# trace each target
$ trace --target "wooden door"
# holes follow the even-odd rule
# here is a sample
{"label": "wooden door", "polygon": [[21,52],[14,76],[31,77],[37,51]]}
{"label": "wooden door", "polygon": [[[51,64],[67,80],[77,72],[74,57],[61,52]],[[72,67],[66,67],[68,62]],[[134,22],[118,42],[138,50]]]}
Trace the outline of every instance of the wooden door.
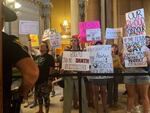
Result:
{"label": "wooden door", "polygon": [[[2,77],[2,33],[0,29],[0,113],[3,113],[3,90]],[[1,8],[2,4],[2,0],[0,0],[0,28],[2,28],[2,6]]]}

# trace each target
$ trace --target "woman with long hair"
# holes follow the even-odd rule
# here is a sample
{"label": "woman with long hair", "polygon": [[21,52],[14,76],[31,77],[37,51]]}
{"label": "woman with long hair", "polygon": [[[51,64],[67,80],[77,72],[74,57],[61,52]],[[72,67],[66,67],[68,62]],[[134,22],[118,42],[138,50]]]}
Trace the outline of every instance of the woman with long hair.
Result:
{"label": "woman with long hair", "polygon": [[53,56],[48,54],[49,50],[47,43],[43,42],[40,45],[40,49],[41,55],[39,56],[38,57],[36,61],[38,65],[39,69],[39,77],[36,83],[35,88],[35,95],[38,101],[39,107],[39,109],[37,113],[44,113],[43,110],[43,103],[44,101],[45,109],[45,113],[49,113],[50,99],[50,92],[52,88],[51,84],[52,80],[50,75],[51,75],[55,65],[55,62]]}
{"label": "woman with long hair", "polygon": [[[135,97],[136,93],[140,98],[141,104],[142,102],[143,109],[143,113],[149,113],[150,111],[150,105],[148,95],[149,86],[150,82],[150,76],[142,75],[140,76],[125,76],[124,79],[124,83],[125,81],[128,96],[127,99],[127,113],[132,113],[135,109],[135,98],[136,96]],[[129,73],[147,73],[147,72],[144,68],[140,67],[130,67],[132,68],[127,68],[126,72],[127,71]],[[142,48],[144,52],[147,53],[146,48],[143,49],[144,48]],[[146,54],[145,54],[147,58],[148,59],[149,59]],[[144,47],[146,47],[145,45]]]}
{"label": "woman with long hair", "polygon": [[119,76],[117,76],[117,73],[122,73],[120,72],[125,71],[125,69],[122,64],[121,61],[119,54],[119,50],[118,45],[114,44],[112,46],[112,53],[113,63],[114,73],[116,73],[116,74],[113,79],[113,86],[112,90],[113,100],[113,104],[116,105],[118,101],[118,84],[121,80],[122,78]]}

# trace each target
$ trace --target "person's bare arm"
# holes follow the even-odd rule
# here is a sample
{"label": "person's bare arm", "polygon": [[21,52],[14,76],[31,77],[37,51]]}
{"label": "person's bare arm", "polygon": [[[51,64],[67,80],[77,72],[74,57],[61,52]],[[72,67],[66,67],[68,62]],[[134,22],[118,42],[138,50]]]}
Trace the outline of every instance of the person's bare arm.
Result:
{"label": "person's bare arm", "polygon": [[145,56],[147,57],[147,62],[150,66],[150,52],[148,51],[149,52],[145,52]]}
{"label": "person's bare arm", "polygon": [[22,75],[22,84],[20,89],[21,93],[22,96],[25,97],[27,96],[27,94],[29,91],[34,85],[37,79],[38,79],[39,73],[38,67],[30,57],[28,57],[23,59],[22,59],[17,62],[16,64],[17,68],[21,71]]}

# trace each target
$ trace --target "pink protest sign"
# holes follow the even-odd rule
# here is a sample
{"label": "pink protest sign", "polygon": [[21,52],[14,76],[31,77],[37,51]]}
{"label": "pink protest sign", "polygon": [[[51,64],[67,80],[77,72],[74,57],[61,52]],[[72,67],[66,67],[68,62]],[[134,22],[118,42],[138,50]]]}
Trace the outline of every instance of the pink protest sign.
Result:
{"label": "pink protest sign", "polygon": [[89,22],[81,22],[79,23],[80,37],[80,41],[83,42],[87,42],[86,37],[86,30],[89,29],[93,29],[100,28],[100,22],[98,21],[93,21]]}

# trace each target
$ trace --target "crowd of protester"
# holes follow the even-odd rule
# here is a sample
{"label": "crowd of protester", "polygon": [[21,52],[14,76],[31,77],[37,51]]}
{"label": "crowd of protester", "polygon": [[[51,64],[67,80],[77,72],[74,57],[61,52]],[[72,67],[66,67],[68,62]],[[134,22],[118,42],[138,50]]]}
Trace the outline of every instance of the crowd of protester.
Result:
{"label": "crowd of protester", "polygon": [[[12,40],[8,39],[13,37],[8,35],[3,32],[3,37],[8,38],[6,43],[4,39],[5,46],[8,42],[11,45],[7,50],[7,53],[4,46],[4,55],[6,56],[10,55],[10,59],[15,61],[6,60],[8,61],[5,63],[12,63],[9,66],[9,71],[12,65],[16,65],[21,72],[22,72],[23,80],[21,87],[21,96],[27,99],[29,91],[34,92],[34,106],[37,105],[40,107],[37,113],[44,113],[43,106],[44,104],[45,108],[45,113],[49,113],[50,105],[50,93],[53,92],[55,96],[54,86],[57,82],[63,89],[63,97],[61,98],[61,102],[63,99],[63,113],[71,113],[72,105],[75,109],[79,109],[79,96],[78,79],[76,76],[66,77],[66,76],[58,78],[51,76],[52,74],[57,72],[57,74],[65,73],[74,74],[79,72],[75,71],[68,71],[61,69],[62,60],[62,56],[57,56],[56,61],[53,55],[49,55],[49,48],[47,42],[41,42],[38,55],[33,53],[30,46],[29,54],[20,44],[19,46],[15,39]],[[90,77],[91,78],[85,77],[81,77],[82,97],[82,113],[88,113],[88,107],[94,107],[97,111],[99,107],[98,102],[101,98],[104,113],[108,113],[107,107],[114,105],[117,105],[118,101],[118,85],[121,81],[123,84],[123,79],[124,77],[124,82],[126,86],[127,96],[127,108],[126,113],[132,113],[135,111],[143,113],[150,113],[150,76],[143,75],[137,76],[127,76],[121,77],[116,75],[119,73],[145,73],[149,72],[150,68],[148,67],[142,68],[138,67],[134,68],[125,68],[124,65],[124,53],[120,53],[118,45],[114,44],[110,47],[112,47],[112,53],[113,65],[115,76],[107,77],[96,77],[98,78]],[[85,51],[85,48],[81,48],[79,37],[73,36],[70,41],[70,46],[65,48],[65,51]],[[7,92],[4,89],[4,93],[8,94],[8,98],[4,96],[5,99],[4,104],[4,109],[5,113],[7,113],[6,107],[10,108],[9,100],[11,95],[7,93],[11,90],[5,85],[12,83],[5,80],[7,76],[4,76],[4,82],[6,82],[3,86],[8,88]],[[147,44],[143,49],[147,58],[147,63],[150,64],[150,37],[146,36]],[[93,44],[94,46],[104,45],[104,42],[98,41]],[[21,55],[15,56],[15,52],[19,53]],[[9,48],[14,45],[15,49]],[[14,43],[12,45],[9,41]],[[9,49],[14,49],[11,51]],[[56,63],[56,68],[54,67]],[[4,72],[8,71],[8,69],[5,71]],[[9,52],[11,52],[12,56]],[[5,74],[8,75],[8,73]],[[111,100],[110,98],[111,95]]]}
{"label": "crowd of protester", "polygon": [[[123,73],[146,73],[149,71],[149,67],[143,68],[125,68],[124,65],[124,60],[122,60],[124,56],[123,53],[119,53],[119,50],[118,45],[114,44],[112,46],[112,51],[113,65],[115,76],[107,77],[86,77],[82,78],[82,105],[83,113],[87,113],[88,111],[87,107],[91,107],[98,111],[99,106],[98,105],[98,100],[102,100],[103,111],[104,113],[108,113],[108,107],[110,106],[117,105],[118,101],[118,84],[121,83],[125,83],[127,95],[127,113],[138,112],[148,113],[150,108],[149,102],[150,98],[148,95],[150,95],[149,93],[150,87],[150,77],[146,75],[136,76],[119,76],[116,74]],[[64,100],[63,105],[63,112],[66,113],[71,113],[72,105],[74,109],[78,109],[79,107],[79,98],[78,79],[76,76],[70,77],[62,77],[54,79],[49,76],[49,78],[53,80],[54,81],[49,83],[51,84],[45,83],[49,85],[49,90],[46,90],[47,89],[48,88],[42,87],[44,92],[45,89],[47,92],[45,92],[48,98],[45,98],[43,93],[42,94],[41,96],[35,95],[39,98],[42,97],[46,99],[45,104],[48,100],[48,107],[50,101],[48,97],[49,97],[50,91],[52,92],[52,86],[50,89],[50,86],[57,84],[61,87],[63,88],[63,96],[60,101]],[[81,49],[79,39],[74,36],[73,36],[70,42],[71,42],[69,47],[67,46],[65,50],[66,51],[81,51]],[[62,60],[62,56],[57,56],[55,62],[56,68],[53,68],[54,72],[61,73],[70,73],[68,74],[74,73],[74,74],[79,72],[71,71],[66,71],[62,69],[61,68]],[[148,64],[149,62],[149,40],[150,38],[146,37],[147,41],[147,45],[143,48],[145,50],[145,54],[147,57]],[[40,52],[41,51],[41,47],[44,45],[45,50],[45,54],[48,54],[48,48],[46,44],[47,43],[42,42],[40,48]],[[99,41],[94,44],[98,46],[104,44],[100,41]],[[49,63],[53,64],[52,67],[54,67],[54,60],[52,62],[49,58]],[[37,86],[35,85],[35,92],[39,91],[40,90],[36,88]],[[47,78],[40,84],[43,84],[48,78]],[[43,103],[40,103],[38,98],[38,104],[40,105]],[[39,113],[40,113],[44,112],[41,110],[39,110]],[[42,109],[41,105],[39,108]],[[50,67],[52,66],[50,65],[48,66]],[[40,81],[40,76],[39,79]],[[47,103],[45,106],[46,107]]]}

